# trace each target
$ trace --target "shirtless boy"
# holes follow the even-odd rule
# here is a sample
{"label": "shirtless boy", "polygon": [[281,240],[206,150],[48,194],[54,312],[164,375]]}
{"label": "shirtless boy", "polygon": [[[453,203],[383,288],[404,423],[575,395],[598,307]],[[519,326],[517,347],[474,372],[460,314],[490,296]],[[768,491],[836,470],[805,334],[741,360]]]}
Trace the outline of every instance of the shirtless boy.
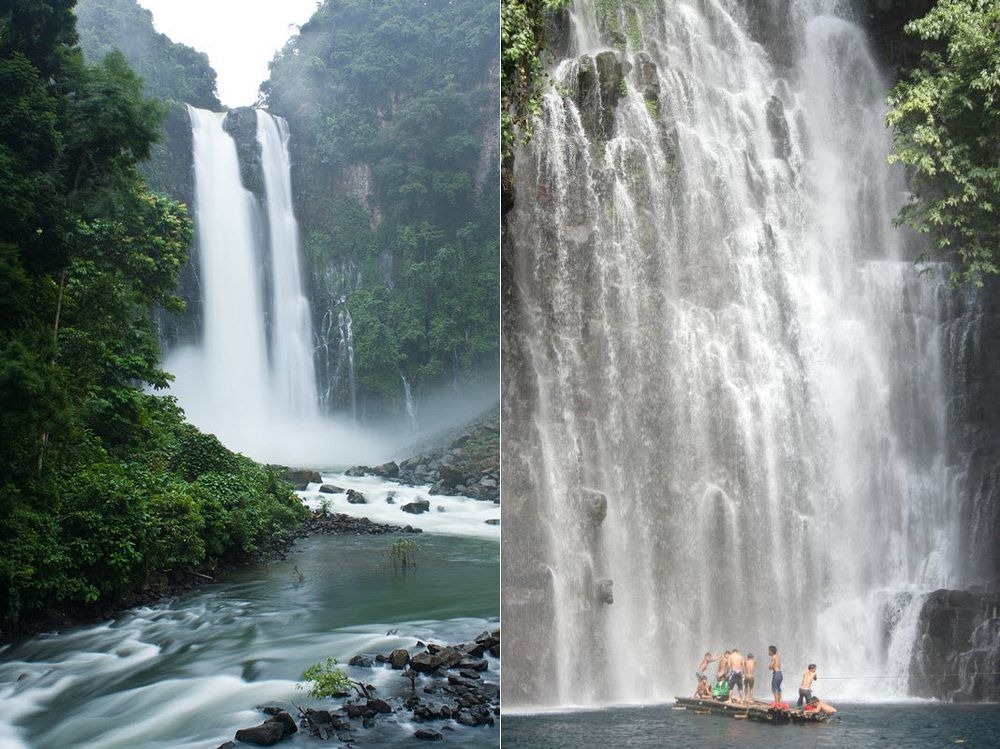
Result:
{"label": "shirtless boy", "polygon": [[729,677],[730,693],[731,699],[743,701],[744,697],[743,670],[744,666],[744,659],[738,650],[734,648],[731,652],[730,659],[730,673]]}
{"label": "shirtless boy", "polygon": [[712,699],[712,693],[707,681],[707,677],[702,674],[699,678],[694,696],[695,698],[706,699]]}
{"label": "shirtless boy", "polygon": [[781,669],[781,663],[776,646],[770,645],[768,651],[770,656],[769,669],[772,673],[772,680],[771,687],[775,703],[781,702],[781,687],[783,676]]}
{"label": "shirtless boy", "polygon": [[720,658],[717,673],[717,679],[720,677],[724,677],[728,680],[728,676],[730,669],[730,664],[731,652],[726,650]]}
{"label": "shirtless boy", "polygon": [[719,660],[720,656],[713,656],[710,652],[706,652],[699,664],[696,673],[696,678],[700,679],[703,677],[707,677],[706,673],[708,665],[712,662]]}
{"label": "shirtless boy", "polygon": [[744,671],[745,701],[749,702],[753,702],[753,691],[755,680],[754,674],[756,662],[752,653],[748,653],[746,658]]}
{"label": "shirtless boy", "polygon": [[803,709],[806,712],[816,711],[827,714],[834,714],[838,711],[833,706],[818,699],[820,698],[813,696]]}
{"label": "shirtless boy", "polygon": [[798,697],[797,706],[801,707],[805,703],[809,703],[812,699],[812,692],[811,688],[814,681],[817,679],[816,664],[809,664],[806,670],[803,674],[802,681],[798,693]]}

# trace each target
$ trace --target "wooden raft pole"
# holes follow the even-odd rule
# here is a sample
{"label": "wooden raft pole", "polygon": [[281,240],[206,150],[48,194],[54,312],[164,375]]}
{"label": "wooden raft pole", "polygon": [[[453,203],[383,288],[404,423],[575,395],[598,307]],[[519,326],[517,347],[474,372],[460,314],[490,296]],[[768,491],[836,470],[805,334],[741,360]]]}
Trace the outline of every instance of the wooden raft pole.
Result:
{"label": "wooden raft pole", "polygon": [[824,723],[829,716],[818,711],[812,712],[805,712],[798,709],[785,709],[773,707],[770,703],[757,701],[750,703],[731,703],[705,699],[676,697],[676,706],[691,710],[697,714],[712,714],[773,724],[802,723]]}

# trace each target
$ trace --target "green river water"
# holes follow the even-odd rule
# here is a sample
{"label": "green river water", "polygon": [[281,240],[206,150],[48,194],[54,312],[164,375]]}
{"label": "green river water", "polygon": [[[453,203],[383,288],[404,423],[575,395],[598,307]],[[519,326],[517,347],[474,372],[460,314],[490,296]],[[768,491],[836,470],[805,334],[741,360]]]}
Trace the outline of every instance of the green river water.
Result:
{"label": "green river water", "polygon": [[[114,621],[20,641],[0,649],[0,746],[4,749],[215,748],[241,728],[259,723],[264,717],[253,707],[266,704],[332,707],[330,703],[310,698],[295,686],[306,666],[331,656],[344,664],[357,653],[387,653],[395,647],[412,647],[418,639],[452,643],[470,640],[485,630],[499,627],[499,545],[492,540],[428,534],[413,537],[418,544],[416,572],[393,573],[383,553],[398,536],[317,536],[299,542],[288,559],[235,573],[161,605],[132,610]],[[356,747],[413,746],[412,731],[420,727],[443,731],[451,744],[472,747],[499,746],[499,728],[466,728],[449,721],[414,725],[394,716],[380,719],[372,730],[358,728]],[[381,696],[409,693],[409,682],[397,671],[349,668],[351,676],[375,684]],[[337,741],[323,742],[298,734],[281,746],[338,746]],[[498,680],[499,661],[492,658],[489,679]]]}

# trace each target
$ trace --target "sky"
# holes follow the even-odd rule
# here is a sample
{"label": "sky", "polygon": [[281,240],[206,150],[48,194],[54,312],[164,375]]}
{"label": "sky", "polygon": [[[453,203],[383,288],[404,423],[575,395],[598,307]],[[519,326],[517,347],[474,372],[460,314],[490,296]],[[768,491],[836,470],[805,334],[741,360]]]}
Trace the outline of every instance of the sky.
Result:
{"label": "sky", "polygon": [[207,54],[217,76],[217,90],[221,102],[231,108],[256,103],[258,86],[268,77],[267,64],[290,37],[298,31],[297,27],[309,19],[318,5],[317,0],[138,0],[139,4],[152,12],[154,27],[173,41],[185,44]]}

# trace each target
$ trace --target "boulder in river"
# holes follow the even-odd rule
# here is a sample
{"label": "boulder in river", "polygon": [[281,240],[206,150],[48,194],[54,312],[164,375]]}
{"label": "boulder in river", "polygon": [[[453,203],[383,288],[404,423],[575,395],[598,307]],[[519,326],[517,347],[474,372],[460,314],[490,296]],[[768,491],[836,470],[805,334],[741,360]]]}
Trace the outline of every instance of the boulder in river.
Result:
{"label": "boulder in river", "polygon": [[297,728],[294,721],[288,713],[282,712],[257,726],[238,730],[235,735],[236,741],[262,746],[271,746],[296,732]]}
{"label": "boulder in river", "polygon": [[313,469],[301,468],[286,468],[278,471],[281,480],[296,490],[305,490],[310,483],[322,483],[322,478],[318,471]]}
{"label": "boulder in river", "polygon": [[442,464],[438,469],[439,480],[443,483],[444,487],[450,488],[454,488],[457,484],[462,483],[465,473],[462,468],[451,464]]}
{"label": "boulder in river", "polygon": [[400,670],[406,666],[410,659],[409,653],[406,649],[400,648],[394,650],[389,654],[388,661],[393,669]]}
{"label": "boulder in river", "polygon": [[395,461],[390,461],[374,468],[373,471],[376,475],[382,476],[388,478],[394,478],[398,476],[400,471],[399,465]]}
{"label": "boulder in river", "polygon": [[390,704],[384,700],[378,699],[368,699],[366,705],[371,710],[380,714],[389,714],[392,712],[392,708]]}
{"label": "boulder in river", "polygon": [[417,739],[423,740],[438,741],[443,740],[443,737],[441,733],[435,731],[424,729],[419,729],[412,735]]}
{"label": "boulder in river", "polygon": [[349,504],[367,504],[367,501],[364,495],[360,492],[353,489],[347,489],[347,500]]}
{"label": "boulder in river", "polygon": [[326,484],[322,484],[319,488],[319,493],[330,494],[338,494],[345,493],[345,490],[342,488],[334,485]]}
{"label": "boulder in river", "polygon": [[430,501],[425,499],[420,499],[413,502],[402,505],[401,510],[408,513],[415,514],[420,514],[429,511],[430,507]]}
{"label": "boulder in river", "polygon": [[427,652],[415,654],[410,660],[410,668],[421,673],[430,673],[434,672],[442,665],[443,659],[438,655]]}

